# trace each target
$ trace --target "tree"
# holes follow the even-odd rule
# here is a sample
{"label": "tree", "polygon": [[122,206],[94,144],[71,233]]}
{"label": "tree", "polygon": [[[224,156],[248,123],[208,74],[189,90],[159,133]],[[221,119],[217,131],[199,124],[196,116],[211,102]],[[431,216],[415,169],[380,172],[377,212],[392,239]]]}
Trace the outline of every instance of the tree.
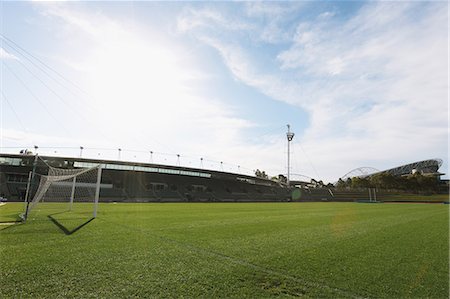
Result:
{"label": "tree", "polygon": [[346,188],[347,186],[346,182],[343,180],[341,179],[343,178],[339,178],[338,182],[336,183],[336,187],[339,188]]}
{"label": "tree", "polygon": [[368,188],[371,186],[370,182],[367,178],[363,177],[353,177],[351,180],[351,188],[359,189],[360,188]]}
{"label": "tree", "polygon": [[279,176],[275,176],[271,177],[271,180],[279,183],[287,183],[287,177],[281,174],[277,175]]}
{"label": "tree", "polygon": [[438,182],[436,178],[432,176],[425,176],[419,173],[416,173],[408,177],[408,179],[410,182],[415,191],[422,192],[433,192],[437,191],[438,187]]}
{"label": "tree", "polygon": [[279,174],[278,177],[279,182],[283,183],[287,183],[287,177],[281,174]]}
{"label": "tree", "polygon": [[266,171],[260,171],[258,168],[255,172],[255,176],[259,178],[268,179],[268,175],[264,172]]}
{"label": "tree", "polygon": [[395,176],[391,174],[385,172],[383,173],[379,173],[374,175],[370,177],[370,182],[372,186],[381,189],[398,189],[398,182]]}

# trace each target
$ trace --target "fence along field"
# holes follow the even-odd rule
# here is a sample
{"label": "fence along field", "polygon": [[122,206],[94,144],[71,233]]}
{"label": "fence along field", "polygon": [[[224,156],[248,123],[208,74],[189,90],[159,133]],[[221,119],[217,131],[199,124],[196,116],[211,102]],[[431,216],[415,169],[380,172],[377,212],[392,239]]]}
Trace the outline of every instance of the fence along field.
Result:
{"label": "fence along field", "polygon": [[[47,217],[44,206],[28,223],[0,227],[0,250],[2,283],[0,298],[25,297],[170,297],[268,297],[283,296],[332,297],[423,297],[441,298],[449,295],[449,255],[449,206],[442,204],[369,204],[347,203],[264,203],[134,204],[100,204],[97,218],[86,224],[87,219],[69,214],[58,214],[57,224]],[[23,203],[8,203],[0,207],[0,219],[5,219],[23,208]],[[92,205],[80,203],[78,211],[84,208],[91,213]]]}

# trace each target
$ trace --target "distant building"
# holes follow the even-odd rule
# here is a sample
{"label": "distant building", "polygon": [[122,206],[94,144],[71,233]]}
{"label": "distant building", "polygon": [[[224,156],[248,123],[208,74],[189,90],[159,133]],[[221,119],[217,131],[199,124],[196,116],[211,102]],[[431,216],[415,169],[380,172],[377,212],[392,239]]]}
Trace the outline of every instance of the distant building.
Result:
{"label": "distant building", "polygon": [[384,173],[388,173],[395,176],[400,176],[409,175],[417,173],[428,176],[434,176],[438,178],[445,174],[439,172],[439,168],[442,166],[443,161],[440,159],[429,159],[408,164],[385,170],[379,171],[373,168],[365,167],[358,168],[351,171],[345,175],[340,179],[346,180],[347,178],[358,177],[369,177],[377,174]]}
{"label": "distant building", "polygon": [[438,177],[445,174],[439,172],[439,169],[442,165],[443,161],[440,159],[429,159],[431,160],[426,160],[412,163],[400,166],[386,170],[382,171],[383,172],[391,174],[397,176],[407,175],[412,174],[419,173],[423,175],[430,175]]}

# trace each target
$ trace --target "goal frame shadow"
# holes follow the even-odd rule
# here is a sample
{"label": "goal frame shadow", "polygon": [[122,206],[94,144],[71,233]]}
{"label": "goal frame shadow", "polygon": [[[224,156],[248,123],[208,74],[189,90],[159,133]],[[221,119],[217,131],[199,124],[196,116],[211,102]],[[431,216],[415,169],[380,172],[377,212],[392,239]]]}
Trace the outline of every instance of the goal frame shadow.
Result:
{"label": "goal frame shadow", "polygon": [[52,216],[56,214],[60,214],[61,213],[59,213],[55,213],[55,214],[47,215],[48,218],[66,235],[71,235],[73,234],[88,224],[96,218],[93,217],[91,218],[82,223],[76,227],[70,230],[66,227],[59,221]]}

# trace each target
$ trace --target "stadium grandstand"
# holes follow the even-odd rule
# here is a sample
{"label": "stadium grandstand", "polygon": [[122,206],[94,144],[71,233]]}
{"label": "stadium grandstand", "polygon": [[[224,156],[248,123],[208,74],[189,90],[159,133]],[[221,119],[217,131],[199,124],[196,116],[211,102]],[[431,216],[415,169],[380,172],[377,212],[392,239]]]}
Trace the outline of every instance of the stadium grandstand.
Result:
{"label": "stadium grandstand", "polygon": [[428,159],[430,160],[425,160],[407,164],[389,169],[380,171],[374,168],[370,167],[362,167],[352,170],[340,178],[343,180],[354,177],[369,177],[377,174],[386,173],[396,176],[401,176],[419,173],[423,175],[440,177],[445,174],[439,172],[439,169],[442,165],[443,161],[440,159]]}
{"label": "stadium grandstand", "polygon": [[38,160],[35,155],[1,154],[0,159],[0,195],[11,201],[24,201],[30,174],[36,161],[35,171],[39,174],[47,174],[48,166],[65,169],[73,169],[88,168],[101,164],[102,174],[100,188],[100,201],[109,202],[174,202],[231,201],[286,201],[290,199],[289,189],[281,183],[258,177],[232,173],[176,166],[118,161],[46,156],[39,156]]}
{"label": "stadium grandstand", "polygon": [[[20,154],[0,154],[0,196],[11,201],[25,201],[30,175],[34,168],[37,174],[46,175],[50,166],[61,169],[85,169],[100,165],[102,170],[100,186],[99,201],[104,202],[246,202],[317,201],[356,201],[373,199],[375,191],[366,189],[343,189],[300,174],[292,174],[292,179],[288,184],[281,179],[274,180],[248,175],[229,172],[169,165],[83,158],[44,156],[38,156],[27,153]],[[385,172],[398,176],[404,176],[417,173],[428,176],[435,176],[439,181],[441,174],[439,170],[443,160],[437,159],[430,159],[401,166],[382,171],[367,167],[356,169],[346,174],[343,178],[349,179],[353,177],[368,177]],[[398,195],[398,191],[376,190],[377,199],[385,199]]]}

